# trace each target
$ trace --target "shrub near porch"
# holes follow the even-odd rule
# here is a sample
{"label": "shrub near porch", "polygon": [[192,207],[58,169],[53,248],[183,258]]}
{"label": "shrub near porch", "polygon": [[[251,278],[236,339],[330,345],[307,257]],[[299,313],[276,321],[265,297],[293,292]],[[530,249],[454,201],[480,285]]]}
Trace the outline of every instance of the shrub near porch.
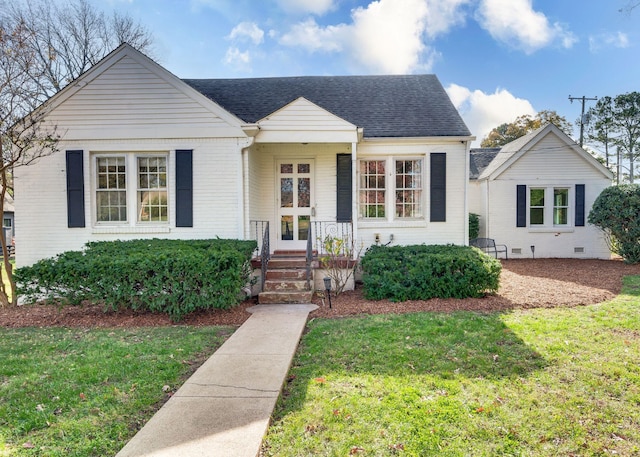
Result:
{"label": "shrub near porch", "polygon": [[367,299],[379,300],[387,298],[393,301],[422,300],[433,298],[457,298],[480,297],[487,293],[498,292],[501,263],[474,248],[465,246],[443,245],[387,246],[372,246],[362,259],[364,295]]}
{"label": "shrub near porch", "polygon": [[224,240],[170,240],[152,239],[144,240],[101,242],[88,243],[84,251],[68,251],[54,258],[41,260],[32,266],[19,269],[16,273],[19,294],[29,301],[45,298],[78,304],[85,300],[104,303],[106,309],[130,308],[136,310],[166,313],[176,322],[188,313],[201,309],[226,309],[238,304],[242,297],[241,289],[248,284],[251,272],[249,262],[252,253],[256,246],[255,241]]}

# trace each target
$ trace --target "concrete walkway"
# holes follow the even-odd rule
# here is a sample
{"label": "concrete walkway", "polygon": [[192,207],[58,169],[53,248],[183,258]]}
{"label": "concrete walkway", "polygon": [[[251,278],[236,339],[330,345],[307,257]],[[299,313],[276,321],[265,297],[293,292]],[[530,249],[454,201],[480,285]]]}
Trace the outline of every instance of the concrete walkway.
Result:
{"label": "concrete walkway", "polygon": [[195,457],[199,456],[250,457],[257,456],[272,413],[305,326],[309,312],[316,309],[316,305],[258,305],[248,309],[253,314],[184,384],[115,457]]}

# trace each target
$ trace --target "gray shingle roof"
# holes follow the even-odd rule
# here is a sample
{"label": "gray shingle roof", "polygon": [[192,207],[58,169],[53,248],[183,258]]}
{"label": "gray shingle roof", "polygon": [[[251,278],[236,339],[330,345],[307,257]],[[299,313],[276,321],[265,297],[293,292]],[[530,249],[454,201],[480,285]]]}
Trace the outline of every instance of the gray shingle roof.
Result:
{"label": "gray shingle roof", "polygon": [[184,79],[185,82],[245,122],[254,123],[300,97],[304,98],[364,130],[364,137],[394,137],[471,136],[470,132],[435,75],[393,75],[389,76],[329,76],[234,79]]}
{"label": "gray shingle roof", "polygon": [[470,172],[469,179],[477,179],[490,164],[500,151],[499,147],[495,148],[472,148],[470,151]]}

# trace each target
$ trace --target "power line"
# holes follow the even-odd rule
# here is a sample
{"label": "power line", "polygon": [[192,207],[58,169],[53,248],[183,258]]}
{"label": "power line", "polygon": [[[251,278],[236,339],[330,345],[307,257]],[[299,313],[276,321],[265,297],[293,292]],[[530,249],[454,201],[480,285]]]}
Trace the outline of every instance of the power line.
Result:
{"label": "power line", "polygon": [[593,101],[597,100],[597,97],[589,98],[584,96],[580,97],[572,97],[570,94],[569,99],[572,104],[574,100],[581,100],[582,104],[582,108],[580,120],[580,135],[579,144],[581,148],[583,145],[583,136],[585,120],[585,102],[588,100]]}

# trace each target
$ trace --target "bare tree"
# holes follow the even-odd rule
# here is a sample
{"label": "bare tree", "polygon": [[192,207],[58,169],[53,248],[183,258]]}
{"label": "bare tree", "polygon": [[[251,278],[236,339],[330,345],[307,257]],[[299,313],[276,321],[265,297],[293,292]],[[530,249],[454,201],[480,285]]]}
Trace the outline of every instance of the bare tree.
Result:
{"label": "bare tree", "polygon": [[43,102],[94,65],[111,51],[125,41],[142,52],[150,53],[153,40],[149,31],[139,23],[134,21],[131,17],[114,12],[110,16],[92,6],[87,0],[70,0],[66,3],[51,2],[50,0],[32,0],[28,2],[19,2],[8,0],[0,0],[0,9],[3,13],[5,22],[14,28],[19,27],[26,29],[25,46],[31,51],[27,56],[19,55],[15,58],[29,59],[20,63],[25,66],[29,65],[30,84],[38,90],[37,102]]}
{"label": "bare tree", "polygon": [[[28,165],[42,157],[56,152],[59,138],[55,127],[44,122],[49,110],[47,100],[95,64],[122,43],[126,42],[144,52],[149,53],[152,43],[152,36],[144,27],[127,16],[115,13],[110,16],[96,9],[86,0],[69,0],[65,4],[43,0],[31,0],[23,3],[12,0],[0,0],[0,222],[4,214],[4,196],[10,188],[11,173],[15,167]],[[0,240],[3,256],[3,264],[10,283],[10,290],[0,280],[0,306],[17,303],[8,246],[4,231],[0,231]]]}
{"label": "bare tree", "polygon": [[[33,54],[27,44],[31,32],[20,24],[10,27],[0,20],[0,194],[0,220],[3,220],[5,195],[9,188],[10,174],[14,167],[28,165],[40,157],[53,153],[56,149],[57,139],[55,128],[44,126],[44,119],[47,109],[46,104],[34,110],[34,98],[38,90],[34,85],[30,74],[35,66]],[[0,306],[6,306],[17,302],[11,264],[9,260],[8,240],[3,229],[0,233],[0,241],[3,257],[3,266],[9,282],[9,288],[5,285],[4,281],[0,281]]]}

